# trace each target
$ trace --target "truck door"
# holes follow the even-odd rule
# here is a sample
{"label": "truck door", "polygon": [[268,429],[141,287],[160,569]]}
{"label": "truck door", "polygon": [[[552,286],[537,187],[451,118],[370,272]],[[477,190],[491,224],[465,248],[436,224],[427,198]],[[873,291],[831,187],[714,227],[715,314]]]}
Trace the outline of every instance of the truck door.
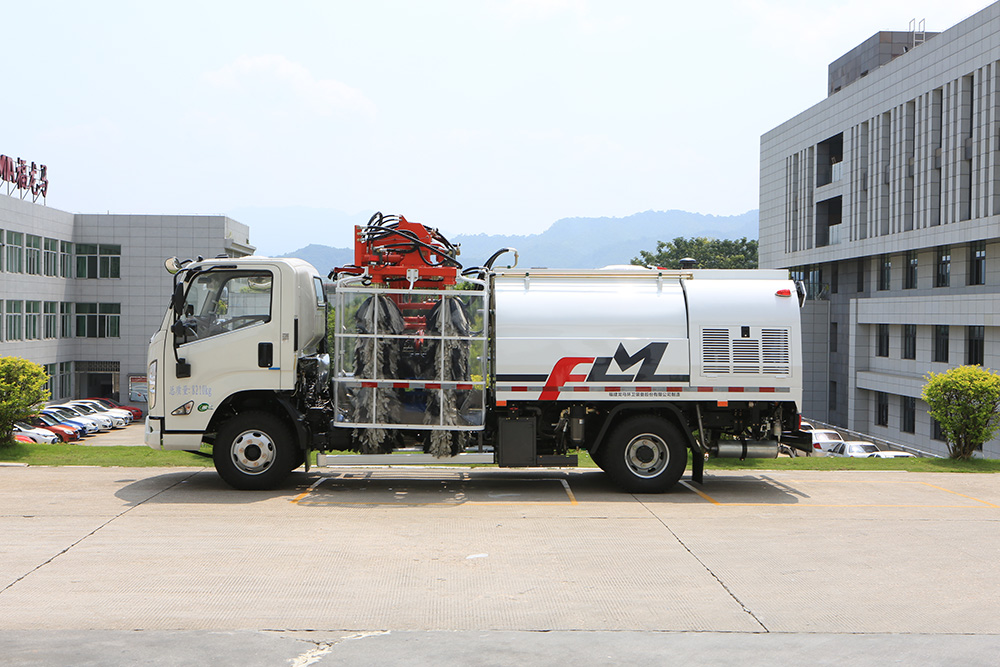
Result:
{"label": "truck door", "polygon": [[227,397],[244,390],[276,390],[280,388],[281,330],[280,305],[277,270],[259,265],[252,268],[213,268],[197,274],[188,281],[183,305],[172,336],[178,362],[166,366],[164,433],[203,431],[214,412]]}

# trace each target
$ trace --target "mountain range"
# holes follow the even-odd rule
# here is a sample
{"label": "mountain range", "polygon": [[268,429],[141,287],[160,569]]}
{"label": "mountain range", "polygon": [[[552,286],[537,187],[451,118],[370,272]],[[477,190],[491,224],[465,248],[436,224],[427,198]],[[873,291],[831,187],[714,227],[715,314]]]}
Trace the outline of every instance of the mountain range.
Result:
{"label": "mountain range", "polygon": [[[511,246],[518,251],[519,267],[542,268],[596,268],[616,264],[627,264],[643,250],[655,251],[657,241],[669,241],[679,237],[707,237],[719,239],[758,238],[758,211],[754,210],[736,216],[717,216],[672,210],[643,212],[624,217],[561,218],[540,234],[524,235],[479,234],[454,236],[448,240],[461,246],[459,259],[465,267],[482,265],[496,250]],[[324,273],[335,267],[353,263],[353,249],[312,244],[281,256],[302,258]],[[497,260],[495,266],[507,266],[512,260],[512,255],[506,254]]]}

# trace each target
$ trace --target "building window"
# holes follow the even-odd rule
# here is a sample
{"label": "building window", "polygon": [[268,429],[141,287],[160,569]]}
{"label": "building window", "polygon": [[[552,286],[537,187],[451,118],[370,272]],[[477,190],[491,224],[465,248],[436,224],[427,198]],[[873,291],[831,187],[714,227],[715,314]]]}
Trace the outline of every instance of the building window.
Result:
{"label": "building window", "polygon": [[986,246],[985,241],[978,241],[970,244],[969,259],[969,266],[968,285],[985,285],[986,259]]}
{"label": "building window", "polygon": [[934,440],[943,442],[947,440],[944,434],[943,429],[938,421],[932,417],[931,419],[932,425],[931,434],[931,438]]}
{"label": "building window", "polygon": [[876,396],[876,425],[881,426],[888,426],[889,416],[889,406],[888,395],[883,392],[875,392]]}
{"label": "building window", "polygon": [[967,346],[966,365],[984,365],[984,354],[985,350],[984,337],[985,326],[969,326],[967,333]]}
{"label": "building window", "polygon": [[76,278],[120,278],[121,245],[94,244],[76,244]]}
{"label": "building window", "polygon": [[6,300],[6,334],[5,341],[23,340],[23,302],[19,300]]}
{"label": "building window", "polygon": [[42,249],[42,237],[28,234],[30,235],[26,235],[25,248],[25,266],[27,274],[36,275],[40,275],[42,272],[41,253]]}
{"label": "building window", "polygon": [[829,410],[831,413],[837,410],[837,381],[830,381],[829,386]]}
{"label": "building window", "polygon": [[58,324],[58,302],[51,302],[47,301],[44,303],[43,334],[44,338],[49,339],[57,338],[59,333]]}
{"label": "building window", "polygon": [[70,278],[74,277],[72,260],[73,250],[73,244],[70,242],[60,241],[59,259],[60,277],[65,278]]}
{"label": "building window", "polygon": [[901,396],[901,414],[900,429],[902,432],[911,434],[915,432],[915,398],[906,396]]}
{"label": "building window", "polygon": [[891,286],[891,255],[885,254],[880,256],[878,283],[878,290],[882,291],[889,290]]}
{"label": "building window", "polygon": [[73,362],[59,362],[59,374],[58,383],[59,397],[68,397],[73,394],[72,389]]}
{"label": "building window", "polygon": [[5,332],[4,321],[5,323],[4,314],[4,307],[5,301],[0,298],[0,342],[6,340],[5,336]]}
{"label": "building window", "polygon": [[950,286],[950,273],[951,261],[950,246],[942,246],[937,249],[937,256],[935,278],[935,287],[946,287]]}
{"label": "building window", "polygon": [[50,397],[55,397],[55,379],[57,371],[57,364],[53,363],[54,364],[45,364],[43,367],[48,377],[44,389],[49,392]]}
{"label": "building window", "polygon": [[878,324],[876,332],[877,339],[876,344],[876,356],[881,357],[888,357],[889,353],[889,324]]}
{"label": "building window", "polygon": [[867,264],[866,259],[862,258],[857,260],[856,291],[862,294],[865,290],[865,273]]}
{"label": "building window", "polygon": [[24,336],[26,340],[35,340],[41,338],[41,301],[25,301],[25,327]]}
{"label": "building window", "polygon": [[73,325],[74,319],[74,303],[62,302],[60,305],[60,335],[64,338],[70,338],[74,336],[74,329]]}
{"label": "building window", "polygon": [[904,268],[904,289],[913,289],[917,287],[918,265],[918,255],[916,251],[907,251]]}
{"label": "building window", "polygon": [[901,357],[904,359],[916,359],[916,325],[911,324],[907,324],[902,326],[902,353]]}
{"label": "building window", "polygon": [[947,325],[936,325],[934,329],[933,356],[933,361],[947,363],[949,360],[949,341],[950,327]]}
{"label": "building window", "polygon": [[58,241],[55,239],[45,238],[43,252],[43,273],[47,276],[57,276],[58,247]]}
{"label": "building window", "polygon": [[5,234],[3,229],[0,229],[0,272],[3,272],[4,261],[5,255]]}
{"label": "building window", "polygon": [[24,245],[22,233],[14,232],[8,230],[6,233],[6,268],[8,272],[15,273],[22,273],[23,269]]}
{"label": "building window", "polygon": [[90,338],[120,338],[120,304],[77,303],[75,307],[76,315],[76,336]]}
{"label": "building window", "polygon": [[830,322],[830,340],[829,349],[831,353],[836,353],[838,350],[838,323],[834,322]]}

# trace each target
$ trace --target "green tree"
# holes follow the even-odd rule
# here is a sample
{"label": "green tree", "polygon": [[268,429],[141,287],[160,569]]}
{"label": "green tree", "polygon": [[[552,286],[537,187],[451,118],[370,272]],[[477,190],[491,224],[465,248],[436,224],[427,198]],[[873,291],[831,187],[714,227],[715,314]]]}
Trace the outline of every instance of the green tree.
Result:
{"label": "green tree", "polygon": [[12,433],[14,422],[25,419],[36,413],[41,404],[49,398],[49,392],[44,388],[48,380],[48,375],[41,366],[18,357],[0,357],[0,446],[8,446],[13,444]]}
{"label": "green tree", "polygon": [[968,460],[981,445],[992,438],[1000,427],[1000,415],[997,411],[1000,406],[1000,376],[977,365],[956,367],[942,373],[929,373],[924,377],[927,381],[922,392],[922,398],[930,407],[928,414],[938,422],[947,440],[951,458]]}
{"label": "green tree", "polygon": [[640,251],[640,256],[631,260],[632,264],[676,269],[680,267],[680,259],[688,257],[694,258],[698,263],[697,268],[730,269],[753,269],[758,267],[758,240],[749,240],[745,237],[735,240],[724,239],[720,240],[703,237],[689,238],[678,237],[669,242],[659,241],[655,252]]}

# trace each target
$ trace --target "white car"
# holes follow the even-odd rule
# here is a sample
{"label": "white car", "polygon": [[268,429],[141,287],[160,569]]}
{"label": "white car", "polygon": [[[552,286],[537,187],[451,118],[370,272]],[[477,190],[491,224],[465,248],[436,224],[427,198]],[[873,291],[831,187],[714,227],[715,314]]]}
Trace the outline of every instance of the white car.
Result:
{"label": "white car", "polygon": [[93,401],[81,400],[70,401],[69,404],[82,410],[89,416],[95,413],[105,415],[112,418],[115,427],[124,427],[132,422],[132,416],[130,412],[117,409],[109,409]]}
{"label": "white car", "polygon": [[871,458],[904,458],[915,457],[914,454],[907,452],[895,450],[884,450],[867,455]]}
{"label": "white car", "polygon": [[876,444],[866,441],[845,441],[842,443],[833,444],[828,453],[829,456],[861,458],[867,458],[880,451]]}
{"label": "white car", "polygon": [[813,449],[811,453],[812,456],[826,456],[828,451],[835,445],[844,442],[843,438],[836,430],[828,429],[815,429],[808,433],[812,436]]}
{"label": "white car", "polygon": [[110,416],[99,414],[93,411],[89,415],[84,409],[68,404],[53,405],[49,407],[71,412],[77,416],[86,418],[96,422],[102,431],[106,431],[111,430],[114,426],[114,422]]}
{"label": "white car", "polygon": [[14,433],[19,433],[26,436],[36,443],[47,444],[55,444],[58,440],[58,436],[48,430],[33,427],[28,424],[21,422],[16,422],[13,429]]}

